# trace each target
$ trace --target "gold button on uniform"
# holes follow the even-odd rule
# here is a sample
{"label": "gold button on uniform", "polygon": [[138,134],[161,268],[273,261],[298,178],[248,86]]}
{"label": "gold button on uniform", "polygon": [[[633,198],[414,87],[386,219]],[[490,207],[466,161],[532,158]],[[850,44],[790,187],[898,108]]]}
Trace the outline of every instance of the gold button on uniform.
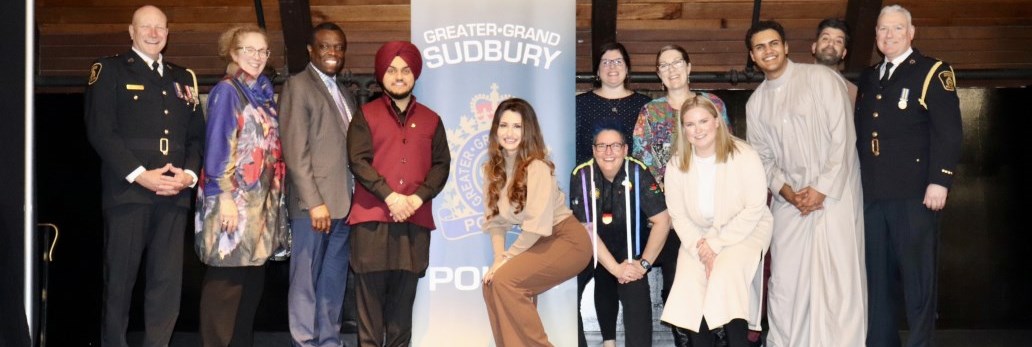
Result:
{"label": "gold button on uniform", "polygon": [[879,115],[878,112],[874,112],[873,115],[874,118],[878,118]]}
{"label": "gold button on uniform", "polygon": [[875,131],[873,133],[872,131],[872,136],[874,137],[878,137],[878,133],[879,132]]}
{"label": "gold button on uniform", "polygon": [[170,112],[167,110],[168,109],[164,110],[164,114],[166,115]]}
{"label": "gold button on uniform", "polygon": [[138,100],[138,95],[134,95],[133,98],[133,100]]}
{"label": "gold button on uniform", "polygon": [[167,92],[163,90],[162,93],[163,96],[167,96]]}
{"label": "gold button on uniform", "polygon": [[876,96],[876,100],[881,100],[882,97],[881,94],[877,94]]}
{"label": "gold button on uniform", "polygon": [[164,131],[164,135],[165,133],[166,135],[170,133],[169,132],[166,128]]}

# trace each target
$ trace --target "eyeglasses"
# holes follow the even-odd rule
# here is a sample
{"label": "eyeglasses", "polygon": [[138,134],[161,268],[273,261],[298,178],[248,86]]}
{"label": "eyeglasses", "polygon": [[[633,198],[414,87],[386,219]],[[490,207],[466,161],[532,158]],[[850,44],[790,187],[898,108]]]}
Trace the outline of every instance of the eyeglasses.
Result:
{"label": "eyeglasses", "polygon": [[342,44],[337,44],[333,45],[320,43],[318,47],[321,52],[343,52],[345,48],[346,47]]}
{"label": "eyeglasses", "polygon": [[618,58],[616,59],[602,59],[600,62],[600,66],[602,67],[617,68],[622,67],[626,64],[623,58]]}
{"label": "eyeglasses", "polygon": [[267,49],[256,49],[252,47],[237,47],[238,50],[247,55],[254,57],[269,58],[271,54],[271,51]]}
{"label": "eyeglasses", "polygon": [[599,152],[604,152],[610,149],[614,150],[615,151],[623,149],[626,144],[617,142],[615,143],[605,144],[599,143],[597,144],[593,144],[594,149]]}
{"label": "eyeglasses", "polygon": [[660,72],[666,72],[672,68],[676,68],[679,69],[685,67],[687,63],[685,59],[679,59],[669,63],[663,63],[656,66]]}

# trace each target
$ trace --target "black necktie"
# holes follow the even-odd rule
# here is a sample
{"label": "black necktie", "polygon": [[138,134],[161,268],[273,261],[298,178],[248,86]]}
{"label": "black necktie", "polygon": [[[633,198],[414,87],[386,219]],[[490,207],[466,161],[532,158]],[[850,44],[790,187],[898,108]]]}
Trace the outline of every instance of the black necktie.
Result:
{"label": "black necktie", "polygon": [[161,74],[159,68],[160,66],[158,62],[156,61],[154,61],[151,65],[153,72],[160,77],[161,77]]}
{"label": "black necktie", "polygon": [[885,71],[880,80],[880,84],[883,86],[886,85],[889,79],[891,72],[891,68],[893,67],[893,63],[891,62],[887,62],[884,69]]}

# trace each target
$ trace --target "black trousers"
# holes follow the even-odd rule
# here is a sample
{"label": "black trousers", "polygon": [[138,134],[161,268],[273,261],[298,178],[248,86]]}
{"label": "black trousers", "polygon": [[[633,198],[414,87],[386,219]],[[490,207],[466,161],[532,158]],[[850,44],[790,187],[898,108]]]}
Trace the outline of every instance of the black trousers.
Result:
{"label": "black trousers", "polygon": [[871,346],[901,346],[897,313],[901,301],[898,296],[901,284],[906,315],[909,328],[908,346],[927,346],[934,345],[933,339],[937,309],[937,263],[939,236],[938,229],[939,213],[930,210],[922,204],[922,198],[883,200],[864,203],[865,231],[865,252],[868,283],[869,326],[866,343]]}
{"label": "black trousers", "polygon": [[358,342],[361,347],[407,347],[410,343],[412,331],[412,317],[413,307],[419,275],[409,271],[395,270],[364,273],[354,273],[356,300],[358,311]]}
{"label": "black trousers", "polygon": [[223,267],[208,267],[201,287],[199,329],[203,346],[208,347],[224,347],[231,346],[249,347],[253,345],[253,328],[254,320],[264,289],[266,265],[259,266]]}
{"label": "black trousers", "polygon": [[678,256],[678,250],[681,245],[681,241],[672,228],[665,243],[660,253],[657,257],[655,266],[660,267],[663,275],[663,287],[661,291],[661,296],[665,304],[673,284],[675,275]]}
{"label": "black trousers", "polygon": [[[710,328],[704,317],[700,326],[699,332],[693,332],[687,329],[676,327],[672,329],[675,335],[681,335],[680,341],[689,340],[692,347],[711,347],[716,345],[717,336]],[[748,323],[743,319],[734,319],[723,326],[724,332],[724,337],[728,347],[746,347],[751,346],[747,336],[748,330]],[[679,342],[678,347],[684,346],[688,346],[688,344]]]}
{"label": "black trousers", "polygon": [[183,265],[183,243],[188,209],[165,203],[155,204],[126,204],[105,209],[103,291],[101,345],[107,347],[127,347],[126,337],[132,293],[139,267],[143,262],[145,283],[144,300],[144,333],[143,346],[166,346],[169,342],[179,313]]}
{"label": "black trousers", "polygon": [[[583,294],[584,287],[593,277],[595,281],[594,290],[594,298],[595,308],[603,340],[616,340],[617,316],[622,303],[625,333],[625,345],[629,347],[652,347],[652,304],[650,296],[650,289],[647,277],[625,284],[619,284],[618,280],[602,266],[592,270],[593,264],[589,264],[589,268],[578,275],[578,304]],[[579,325],[579,341],[585,341],[582,321]]]}

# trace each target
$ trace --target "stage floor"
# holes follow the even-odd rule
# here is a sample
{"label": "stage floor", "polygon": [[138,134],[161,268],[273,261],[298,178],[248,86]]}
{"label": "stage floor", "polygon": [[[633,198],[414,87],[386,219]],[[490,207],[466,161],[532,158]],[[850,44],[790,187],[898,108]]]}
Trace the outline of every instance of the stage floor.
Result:
{"label": "stage floor", "polygon": [[[941,347],[968,347],[972,346],[991,347],[1032,346],[1032,330],[937,330],[936,344]],[[289,332],[256,332],[254,347],[282,347],[290,345]],[[177,332],[174,336],[169,347],[190,347],[199,346],[200,342],[198,334],[194,332]],[[653,341],[655,347],[662,347],[673,346],[672,338],[667,332],[654,334]],[[587,336],[589,346],[601,346],[601,334],[589,332]],[[356,347],[356,336],[352,334],[344,334],[345,347]],[[130,345],[139,345],[141,337],[139,332],[130,332],[129,337]],[[618,334],[618,346],[623,346],[623,332]],[[907,332],[903,331],[901,335],[905,337]]]}

